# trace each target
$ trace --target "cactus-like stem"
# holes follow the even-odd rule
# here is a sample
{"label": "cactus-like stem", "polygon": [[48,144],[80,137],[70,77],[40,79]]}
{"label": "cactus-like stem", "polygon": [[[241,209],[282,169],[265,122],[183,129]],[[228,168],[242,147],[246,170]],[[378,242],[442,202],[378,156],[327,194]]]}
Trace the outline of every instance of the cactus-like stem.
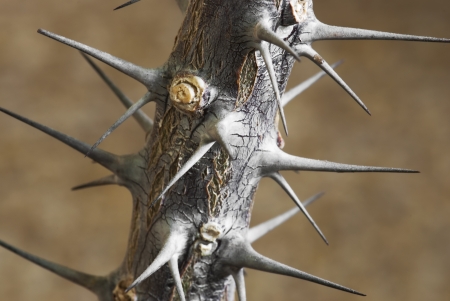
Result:
{"label": "cactus-like stem", "polygon": [[[293,210],[249,230],[255,192],[262,177],[271,177],[281,186],[327,244],[327,240],[293,190],[279,172],[286,170],[348,173],[361,172],[418,173],[410,169],[344,164],[295,156],[282,152],[277,122],[279,115],[287,135],[287,123],[283,108],[293,98],[326,74],[336,81],[370,115],[368,108],[334,70],[311,46],[314,41],[336,39],[376,39],[450,42],[445,39],[399,35],[325,25],[315,18],[312,0],[189,0],[176,0],[185,16],[168,60],[159,68],[144,68],[68,38],[40,29],[39,33],[81,51],[88,62],[128,109],[92,146],[5,109],[1,111],[55,138],[87,156],[111,171],[112,175],[72,188],[77,189],[113,184],[121,185],[130,190],[133,200],[133,217],[125,258],[113,273],[103,277],[92,276],[46,261],[17,249],[1,241],[0,245],[59,275],[93,291],[101,301],[123,300],[150,301],[190,300],[233,301],[235,288],[241,301],[247,301],[243,267],[297,278],[357,295],[365,296],[355,290],[285,265],[261,255],[252,248],[251,243],[293,216],[298,210]],[[137,154],[119,156],[97,148],[103,140],[132,115],[148,135],[144,145]],[[126,97],[87,55],[94,57],[136,80],[147,88],[145,95],[135,103]],[[311,60],[324,71],[282,96],[292,67],[303,56]],[[139,110],[151,101],[156,103],[155,118],[151,119]],[[133,0],[118,6],[116,10],[138,2]],[[319,194],[306,202],[313,201]]]}

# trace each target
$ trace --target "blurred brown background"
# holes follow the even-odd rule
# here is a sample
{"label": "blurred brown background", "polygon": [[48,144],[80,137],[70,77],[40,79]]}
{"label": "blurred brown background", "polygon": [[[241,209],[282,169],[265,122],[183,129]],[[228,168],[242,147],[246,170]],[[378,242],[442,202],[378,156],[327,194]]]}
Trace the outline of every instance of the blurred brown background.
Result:
{"label": "blurred brown background", "polygon": [[[331,41],[316,43],[315,48],[331,63],[343,58],[347,60],[337,71],[372,110],[373,116],[369,118],[343,90],[329,78],[324,79],[290,104],[286,111],[291,135],[286,140],[286,150],[297,155],[346,163],[402,167],[421,170],[419,175],[373,174],[285,173],[301,199],[325,190],[325,197],[310,207],[310,212],[329,240],[330,246],[326,246],[305,219],[299,215],[255,244],[255,248],[265,255],[308,272],[356,289],[368,294],[364,299],[310,283],[285,277],[249,271],[247,281],[249,300],[378,300],[450,300],[450,219],[450,101],[450,45],[401,42],[358,41]],[[76,51],[36,33],[39,26],[144,66],[155,67],[161,65],[169,54],[182,17],[174,1],[146,0],[116,12],[111,10],[126,0],[103,1],[1,0],[0,5],[0,105],[92,144],[125,110]],[[123,188],[107,187],[75,192],[69,191],[72,186],[106,175],[107,171],[61,143],[5,115],[0,116],[0,238],[32,253],[89,273],[106,274],[119,265],[125,250],[131,209],[129,193]],[[321,0],[315,6],[317,15],[324,23],[440,37],[450,37],[450,2],[442,0],[339,1]],[[0,299],[20,301],[43,300],[95,300],[94,295],[4,250],[0,250]],[[271,180],[263,180],[256,197],[252,224],[266,220],[294,206],[288,197]],[[137,151],[143,144],[144,135],[133,120],[129,120],[102,144],[102,148],[121,154]],[[146,91],[141,85],[108,67],[101,66],[133,100],[139,97]],[[295,67],[289,83],[290,87],[317,72],[317,67],[304,60]],[[152,114],[153,103],[145,110]]]}

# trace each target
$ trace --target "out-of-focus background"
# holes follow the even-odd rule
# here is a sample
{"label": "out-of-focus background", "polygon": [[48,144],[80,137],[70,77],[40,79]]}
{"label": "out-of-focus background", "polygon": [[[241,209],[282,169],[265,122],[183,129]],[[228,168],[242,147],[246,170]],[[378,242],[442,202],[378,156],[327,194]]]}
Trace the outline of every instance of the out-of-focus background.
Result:
{"label": "out-of-focus background", "polygon": [[[255,244],[255,249],[265,255],[313,274],[367,293],[366,301],[414,300],[450,300],[450,248],[450,45],[425,43],[368,41],[328,41],[315,43],[315,48],[330,62],[347,59],[337,71],[370,108],[373,116],[369,117],[331,78],[324,78],[285,109],[291,134],[286,139],[286,151],[297,155],[346,163],[411,168],[421,170],[421,174],[383,174],[285,173],[286,177],[303,200],[321,190],[327,194],[308,209],[329,240],[331,246],[326,246],[303,216],[299,215]],[[40,27],[84,43],[143,66],[158,67],[168,57],[182,17],[174,1],[145,0],[119,11],[111,10],[126,0],[103,1],[3,0],[0,4],[0,105],[92,144],[124,112],[124,108],[76,51],[36,33]],[[107,171],[73,150],[36,130],[2,114],[0,118],[0,239],[40,256],[89,273],[106,274],[118,266],[124,254],[131,212],[130,195],[124,188],[108,187],[71,192],[72,186],[107,175]],[[321,0],[315,4],[316,14],[324,23],[412,34],[450,37],[450,2],[442,0],[339,1]],[[2,299],[20,301],[43,300],[96,300],[94,295],[0,248],[0,295]],[[248,271],[247,284],[249,300],[358,300],[362,298],[291,278]],[[271,180],[263,180],[257,193],[252,223],[257,224],[293,207],[291,200]],[[135,152],[143,145],[144,135],[131,118],[102,144],[102,148],[120,154]],[[137,99],[146,91],[141,85],[101,63],[102,67],[132,99]],[[295,66],[289,84],[290,88],[317,72],[318,68],[305,59]],[[153,115],[153,103],[144,109]]]}

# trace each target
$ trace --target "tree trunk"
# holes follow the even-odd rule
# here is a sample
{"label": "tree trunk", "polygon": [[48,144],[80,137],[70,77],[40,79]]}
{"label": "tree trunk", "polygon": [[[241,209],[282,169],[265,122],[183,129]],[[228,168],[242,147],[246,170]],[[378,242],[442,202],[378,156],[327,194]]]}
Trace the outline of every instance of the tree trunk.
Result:
{"label": "tree trunk", "polygon": [[[349,165],[301,158],[289,155],[281,150],[284,144],[280,131],[284,131],[283,121],[278,129],[278,114],[289,99],[283,93],[296,56],[300,55],[312,61],[331,76],[366,110],[365,106],[354,93],[310,45],[316,40],[337,39],[393,39],[439,41],[432,38],[393,35],[326,26],[316,20],[311,1],[290,1],[192,0],[187,7],[182,0],[180,8],[186,8],[185,18],[176,38],[172,53],[166,63],[158,69],[144,69],[46,31],[40,33],[76,48],[118,69],[146,86],[148,92],[138,104],[143,105],[153,100],[157,105],[154,122],[132,110],[143,106],[132,105],[128,112],[136,118],[147,133],[145,146],[137,155],[117,156],[89,146],[22,118],[6,110],[4,112],[49,134],[88,156],[111,171],[115,175],[88,185],[115,184],[127,187],[133,195],[132,221],[126,256],[121,266],[108,276],[98,277],[82,274],[43,262],[35,258],[30,259],[66,278],[90,289],[102,300],[234,300],[236,284],[240,300],[244,301],[243,267],[296,277],[353,293],[360,294],[355,291],[285,266],[256,253],[249,245],[260,236],[256,231],[249,231],[254,195],[260,180],[266,176],[276,181],[297,203],[321,236],[326,240],[279,172],[285,170],[327,171],[336,172],[414,172],[413,170]],[[260,228],[263,234],[272,229],[267,225]],[[4,242],[5,247],[20,253]]]}

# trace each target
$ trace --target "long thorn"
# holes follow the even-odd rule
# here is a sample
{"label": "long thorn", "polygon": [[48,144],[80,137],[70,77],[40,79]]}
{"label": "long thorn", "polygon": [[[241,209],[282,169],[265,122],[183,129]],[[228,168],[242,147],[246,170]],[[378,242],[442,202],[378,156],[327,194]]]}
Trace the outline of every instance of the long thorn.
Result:
{"label": "long thorn", "polygon": [[151,92],[147,92],[142,98],[131,106],[113,125],[103,134],[91,148],[87,153],[86,156],[89,156],[90,153],[97,148],[98,145],[108,136],[127,119],[146,104],[150,102],[152,99],[153,94]]}
{"label": "long thorn", "polygon": [[[103,80],[113,92],[117,96],[124,106],[128,109],[134,104],[112,81],[97,65],[90,57],[82,52],[80,52],[81,54],[88,63],[96,72]],[[144,131],[147,133],[151,131],[153,127],[153,120],[145,114],[142,110],[137,110],[133,115],[133,116]]]}
{"label": "long thorn", "polygon": [[95,276],[80,272],[69,268],[44,259],[31,254],[21,250],[5,242],[0,240],[0,246],[5,248],[23,258],[65,279],[77,284],[90,290],[94,292],[99,292],[108,280],[105,277]]}
{"label": "long thorn", "polygon": [[278,84],[276,76],[272,62],[272,59],[270,55],[270,52],[268,48],[268,44],[265,43],[267,42],[261,42],[261,46],[259,50],[264,61],[268,72],[269,76],[271,82],[275,93],[276,99],[280,114],[282,122],[286,135],[288,135],[288,130],[284,112],[281,102],[281,98],[278,86]]}
{"label": "long thorn", "polygon": [[53,33],[43,29],[39,29],[38,32],[39,33],[83,52],[94,57],[103,62],[118,70],[131,77],[143,84],[148,88],[152,87],[155,83],[157,81],[158,71],[141,67],[111,55],[107,53],[86,45],[64,37]]}
{"label": "long thorn", "polygon": [[281,48],[292,55],[293,55],[296,60],[299,61],[301,60],[300,57],[295,50],[288,45],[284,40],[277,36],[275,32],[273,32],[267,24],[263,22],[259,22],[261,23],[258,23],[255,29],[256,34],[258,38],[259,39],[275,45]]}
{"label": "long thorn", "polygon": [[407,169],[384,167],[365,166],[345,164],[299,157],[290,155],[275,147],[272,151],[263,153],[260,159],[261,160],[260,165],[262,170],[262,174],[267,176],[274,172],[283,170],[304,171],[338,172],[340,173],[347,172],[378,172],[401,173],[420,173],[418,171]]}
{"label": "long thorn", "polygon": [[[295,207],[290,210],[278,216],[251,228],[247,233],[247,242],[248,240],[251,244],[288,220],[300,211],[299,207]],[[304,208],[319,198],[325,193],[321,192],[309,198],[303,202]]]}
{"label": "long thorn", "polygon": [[[302,93],[327,74],[325,71],[321,71],[316,74],[305,81],[296,86],[283,94],[282,99],[282,105],[283,107],[287,105],[290,101]],[[333,69],[343,63],[343,60],[341,60],[331,65]]]}
{"label": "long thorn", "polygon": [[238,272],[234,272],[233,271],[232,276],[235,282],[238,296],[239,301],[246,301],[246,290],[245,286],[244,269],[242,268],[237,271]]}
{"label": "long thorn", "polygon": [[185,237],[181,235],[176,233],[172,233],[166,240],[162,248],[156,257],[146,270],[124,291],[127,292],[133,288],[141,283],[162,267],[163,265],[167,263],[180,251],[183,249],[186,242]]}
{"label": "long thorn", "polygon": [[371,114],[367,107],[361,100],[353,91],[340,77],[326,61],[310,46],[305,44],[303,44],[298,46],[299,54],[308,58],[312,61],[331,77],[334,80],[357,102],[370,116]]}
{"label": "long thorn", "polygon": [[444,38],[439,38],[423,36],[401,34],[386,32],[354,28],[334,26],[328,25],[320,22],[314,27],[314,31],[310,35],[308,41],[329,40],[387,40],[410,41],[428,42],[449,43],[450,39]]}
{"label": "long thorn", "polygon": [[[37,129],[53,137],[76,150],[84,154],[90,149],[90,145],[89,145],[74,138],[38,123],[5,109],[0,107],[0,111]],[[88,157],[100,164],[114,173],[118,173],[122,167],[119,156],[110,153],[100,149],[96,149],[90,153]]]}
{"label": "long thorn", "polygon": [[89,188],[101,186],[110,185],[121,185],[119,178],[115,175],[110,175],[100,179],[83,184],[76,186],[71,189],[73,191]]}
{"label": "long thorn", "polygon": [[296,204],[299,208],[316,230],[322,238],[327,245],[329,244],[326,238],[318,226],[312,218],[295,193],[288,183],[282,175],[276,172],[270,175],[271,178],[277,182]]}
{"label": "long thorn", "polygon": [[169,262],[169,266],[172,276],[174,280],[175,284],[179,297],[180,301],[186,301],[186,300],[182,283],[179,271],[178,264],[178,256],[174,255],[172,257]]}
{"label": "long thorn", "polygon": [[232,241],[222,241],[223,246],[220,248],[226,248],[228,252],[223,252],[222,259],[224,263],[230,265],[241,268],[249,268],[271,273],[294,277],[343,291],[363,296],[365,295],[354,290],[332,282],[312,275],[280,263],[261,255],[254,250],[249,243],[242,239],[233,237],[228,239]]}
{"label": "long thorn", "polygon": [[197,149],[194,152],[191,156],[170,181],[164,189],[156,199],[152,202],[151,206],[153,206],[171,187],[187,172],[210,150],[215,143],[215,141],[211,141],[213,142],[201,142]]}

